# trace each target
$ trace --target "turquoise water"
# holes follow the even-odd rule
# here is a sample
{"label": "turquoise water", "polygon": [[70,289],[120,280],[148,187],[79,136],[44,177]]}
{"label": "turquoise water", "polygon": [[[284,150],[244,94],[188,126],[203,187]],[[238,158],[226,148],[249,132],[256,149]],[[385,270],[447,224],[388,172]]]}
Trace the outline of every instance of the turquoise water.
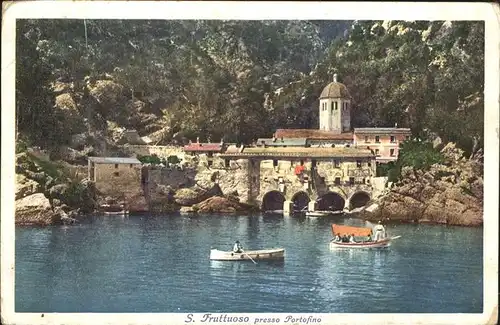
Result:
{"label": "turquoise water", "polygon": [[[481,313],[483,306],[483,233],[482,228],[469,228],[421,225],[391,225],[387,227],[390,234],[402,236],[387,250],[349,251],[330,251],[328,245],[331,235],[331,220],[254,216],[204,216],[124,217],[92,217],[88,222],[74,226],[39,228],[16,227],[15,312],[239,312],[406,313]],[[248,249],[285,247],[287,256],[283,263],[213,262],[208,259],[210,247],[230,250],[236,238]],[[364,224],[355,220],[344,220],[346,224]]]}

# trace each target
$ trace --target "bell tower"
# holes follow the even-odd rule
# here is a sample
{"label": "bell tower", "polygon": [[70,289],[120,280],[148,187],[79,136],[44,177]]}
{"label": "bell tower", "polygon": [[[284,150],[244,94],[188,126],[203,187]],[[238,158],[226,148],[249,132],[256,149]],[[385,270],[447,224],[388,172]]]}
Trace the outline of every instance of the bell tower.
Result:
{"label": "bell tower", "polygon": [[350,131],[350,108],[351,98],[346,86],[343,84],[337,81],[337,74],[333,74],[333,81],[324,88],[319,99],[319,130],[330,131],[337,134]]}

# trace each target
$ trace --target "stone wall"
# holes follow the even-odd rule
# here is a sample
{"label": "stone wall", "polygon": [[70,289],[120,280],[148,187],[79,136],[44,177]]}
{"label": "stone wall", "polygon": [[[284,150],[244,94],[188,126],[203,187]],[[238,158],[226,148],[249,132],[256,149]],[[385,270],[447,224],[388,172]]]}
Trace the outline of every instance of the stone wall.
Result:
{"label": "stone wall", "polygon": [[117,197],[129,199],[142,193],[140,165],[118,164],[95,164],[94,174],[95,178],[95,184],[98,191],[104,196]]}
{"label": "stone wall", "polygon": [[167,158],[172,155],[178,156],[180,158],[184,157],[184,151],[182,147],[178,146],[162,146],[140,145],[125,145],[124,148],[131,153],[137,155],[141,155],[145,156],[154,154],[161,158]]}
{"label": "stone wall", "polygon": [[176,168],[169,168],[165,167],[161,168],[155,168],[150,168],[148,172],[149,176],[148,181],[153,184],[168,186],[175,190],[181,188],[190,187],[194,185],[194,181],[196,174],[196,170],[193,168],[186,168],[182,169]]}

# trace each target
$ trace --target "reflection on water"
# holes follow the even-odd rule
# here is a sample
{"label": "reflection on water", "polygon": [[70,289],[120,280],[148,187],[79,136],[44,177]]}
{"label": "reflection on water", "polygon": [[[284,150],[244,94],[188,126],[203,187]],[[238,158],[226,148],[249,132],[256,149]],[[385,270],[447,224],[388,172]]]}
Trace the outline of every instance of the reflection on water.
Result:
{"label": "reflection on water", "polygon": [[[365,226],[363,221],[351,219],[335,220],[269,216],[203,216],[113,217],[92,217],[88,222],[70,227],[16,228],[16,311],[21,312],[340,312],[430,312],[482,312],[482,229],[421,225],[388,225],[388,233],[402,236],[387,250],[330,250],[331,223]],[[210,248],[230,250],[236,239],[240,240],[246,250],[285,247],[286,260],[270,261],[209,261]]]}

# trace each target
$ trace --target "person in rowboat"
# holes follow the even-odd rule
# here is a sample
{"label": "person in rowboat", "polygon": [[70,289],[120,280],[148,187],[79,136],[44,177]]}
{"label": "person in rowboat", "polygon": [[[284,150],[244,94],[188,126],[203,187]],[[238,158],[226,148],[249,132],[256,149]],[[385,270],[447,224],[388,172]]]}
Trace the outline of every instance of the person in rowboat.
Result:
{"label": "person in rowboat", "polygon": [[379,221],[377,225],[373,228],[374,236],[374,241],[385,239],[386,235],[385,227],[381,224],[381,221]]}
{"label": "person in rowboat", "polygon": [[335,242],[340,242],[341,240],[340,234],[337,233],[334,239]]}
{"label": "person in rowboat", "polygon": [[356,241],[354,239],[354,234],[353,234],[349,236],[349,242],[351,243],[355,243]]}
{"label": "person in rowboat", "polygon": [[238,240],[237,240],[234,245],[233,248],[233,252],[238,253],[239,253],[243,252],[243,248]]}

